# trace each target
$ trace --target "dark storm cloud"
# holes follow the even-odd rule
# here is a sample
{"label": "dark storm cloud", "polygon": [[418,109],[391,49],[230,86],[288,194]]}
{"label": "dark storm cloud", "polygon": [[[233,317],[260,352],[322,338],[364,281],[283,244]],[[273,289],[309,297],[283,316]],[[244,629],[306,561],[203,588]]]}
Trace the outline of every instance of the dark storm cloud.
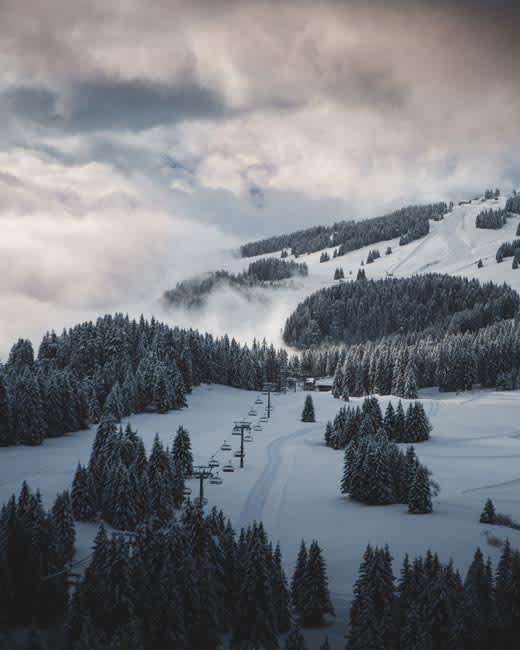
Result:
{"label": "dark storm cloud", "polygon": [[20,118],[69,132],[114,129],[142,130],[162,124],[171,124],[185,119],[218,118],[226,114],[225,106],[213,91],[190,84],[174,87],[150,83],[138,80],[93,79],[69,84],[66,90],[67,103],[64,112],[60,111],[60,90],[20,86],[10,88],[0,95],[0,101],[6,109]]}

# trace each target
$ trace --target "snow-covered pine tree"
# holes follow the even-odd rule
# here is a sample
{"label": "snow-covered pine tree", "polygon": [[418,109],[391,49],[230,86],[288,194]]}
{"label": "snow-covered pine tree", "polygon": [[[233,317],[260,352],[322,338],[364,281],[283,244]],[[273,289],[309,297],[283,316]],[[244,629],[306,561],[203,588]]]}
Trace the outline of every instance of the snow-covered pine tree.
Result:
{"label": "snow-covered pine tree", "polygon": [[282,566],[282,559],[280,545],[277,544],[273,554],[273,576],[272,583],[274,612],[276,617],[276,627],[279,634],[287,632],[289,629],[291,620],[290,605],[290,593],[286,576]]}
{"label": "snow-covered pine tree", "polygon": [[313,401],[311,395],[307,395],[305,400],[304,407],[302,412],[301,421],[310,423],[315,422],[315,414]]}
{"label": "snow-covered pine tree", "polygon": [[395,413],[394,408],[391,401],[389,401],[386,409],[383,421],[383,427],[387,435],[390,440],[395,440]]}
{"label": "snow-covered pine tree", "polygon": [[335,615],[328,588],[328,581],[325,563],[322,556],[321,550],[317,541],[313,540],[309,548],[305,571],[299,597],[299,615],[302,625],[307,626],[314,626],[321,625],[325,614]]}
{"label": "snow-covered pine tree", "polygon": [[72,511],[74,518],[78,521],[93,521],[96,515],[96,506],[92,488],[91,489],[89,473],[86,468],[82,467],[79,462],[75,474],[72,485],[71,498]]}
{"label": "snow-covered pine tree", "polygon": [[399,400],[395,411],[394,430],[394,439],[396,442],[400,442],[404,441],[405,437],[406,427],[406,418],[403,405],[401,400]]}
{"label": "snow-covered pine tree", "polygon": [[186,478],[190,477],[193,472],[193,456],[191,448],[191,442],[189,433],[182,425],[179,426],[174,440],[172,452],[174,464]]}
{"label": "snow-covered pine tree", "polygon": [[431,488],[429,475],[427,469],[418,463],[415,470],[410,487],[408,499],[408,512],[411,514],[427,514],[432,512]]}
{"label": "snow-covered pine tree", "polygon": [[409,399],[417,399],[417,389],[416,369],[415,364],[411,358],[406,367],[404,375],[404,379],[402,397]]}
{"label": "snow-covered pine tree", "polygon": [[57,543],[56,551],[60,560],[64,564],[72,560],[74,554],[75,536],[76,538],[74,519],[71,499],[68,491],[65,491],[56,497],[51,513],[52,523],[55,532]]}
{"label": "snow-covered pine tree", "polygon": [[496,520],[496,511],[492,500],[488,498],[485,503],[484,507],[480,516],[480,523],[489,524],[494,524]]}
{"label": "snow-covered pine tree", "polygon": [[302,539],[300,545],[295,567],[291,582],[291,592],[292,602],[295,613],[299,616],[301,611],[302,594],[306,572],[308,554],[304,539]]}

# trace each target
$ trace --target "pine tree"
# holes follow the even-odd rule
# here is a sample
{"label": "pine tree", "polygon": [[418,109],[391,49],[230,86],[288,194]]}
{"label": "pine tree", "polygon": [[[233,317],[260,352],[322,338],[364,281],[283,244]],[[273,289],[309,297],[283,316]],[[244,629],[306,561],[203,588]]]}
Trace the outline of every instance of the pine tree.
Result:
{"label": "pine tree", "polygon": [[290,613],[290,593],[285,573],[282,566],[282,559],[280,545],[277,543],[273,556],[273,602],[277,625],[276,626],[278,633],[284,633],[289,630],[291,618]]}
{"label": "pine tree", "polygon": [[417,388],[416,371],[414,362],[411,359],[407,364],[404,376],[404,381],[403,394],[402,396],[408,399],[417,399]]}
{"label": "pine tree", "polygon": [[395,413],[394,428],[394,440],[397,442],[401,442],[405,440],[406,423],[406,419],[404,409],[401,400],[399,400]]}
{"label": "pine tree", "polygon": [[389,401],[386,409],[383,421],[383,427],[389,439],[391,440],[395,439],[395,412],[391,401]]}
{"label": "pine tree", "polygon": [[491,499],[488,498],[485,503],[483,510],[480,516],[480,523],[489,524],[494,524],[496,520],[496,513],[494,505]]}
{"label": "pine tree", "polygon": [[305,400],[304,407],[302,412],[301,421],[304,422],[315,422],[315,414],[313,402],[311,395],[307,395]]}
{"label": "pine tree", "polygon": [[74,518],[79,521],[93,521],[96,515],[96,510],[95,501],[88,471],[78,463],[72,486],[71,499],[71,505]]}
{"label": "pine tree", "polygon": [[302,604],[302,593],[304,589],[304,583],[307,566],[307,559],[308,555],[306,546],[304,540],[302,540],[300,546],[294,571],[291,582],[291,594],[293,607],[298,616],[300,616]]}
{"label": "pine tree", "polygon": [[326,425],[325,433],[324,435],[325,445],[329,447],[333,447],[334,430],[332,423],[329,420]]}
{"label": "pine tree", "polygon": [[190,437],[188,431],[183,427],[179,425],[173,445],[173,449],[172,451],[174,463],[175,465],[186,478],[191,476],[193,472],[193,454],[192,454]]}
{"label": "pine tree", "polygon": [[299,593],[299,613],[302,625],[309,626],[316,626],[322,624],[324,614],[336,615],[330,598],[325,563],[322,557],[321,550],[316,540],[310,544],[305,572],[301,589]]}
{"label": "pine tree", "polygon": [[412,480],[410,487],[408,499],[408,512],[411,514],[426,514],[432,512],[431,489],[429,476],[427,471],[422,465],[417,465]]}
{"label": "pine tree", "polygon": [[52,521],[58,544],[57,552],[59,557],[63,564],[72,560],[74,553],[75,538],[76,534],[71,499],[68,491],[65,491],[58,495],[51,510]]}

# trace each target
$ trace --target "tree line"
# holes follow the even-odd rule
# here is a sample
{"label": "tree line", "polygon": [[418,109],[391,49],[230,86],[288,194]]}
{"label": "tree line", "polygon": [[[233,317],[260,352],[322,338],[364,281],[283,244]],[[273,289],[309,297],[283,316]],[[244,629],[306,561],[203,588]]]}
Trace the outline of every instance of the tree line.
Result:
{"label": "tree line", "polygon": [[426,274],[403,278],[390,278],[343,283],[319,290],[301,302],[287,320],[284,329],[283,336],[286,343],[300,348],[333,343],[353,344],[371,340],[377,340],[389,335],[421,332],[425,335],[440,336],[446,332],[453,333],[477,330],[497,321],[511,318],[517,313],[519,305],[518,293],[506,285],[496,285],[490,282],[482,284],[477,281],[443,274]]}
{"label": "tree line", "polygon": [[240,249],[242,257],[251,257],[289,249],[296,256],[332,247],[337,247],[336,257],[371,244],[400,237],[402,246],[429,233],[429,219],[437,219],[449,210],[445,202],[423,205],[411,205],[382,216],[358,221],[341,221],[329,226],[318,226],[245,244]]}
{"label": "tree line", "polygon": [[239,274],[235,274],[224,270],[209,273],[203,276],[192,278],[178,283],[174,289],[165,291],[163,298],[170,305],[187,309],[202,308],[206,303],[209,295],[218,289],[227,286],[246,292],[251,288],[258,287],[273,286],[273,284],[296,276],[308,276],[308,268],[306,264],[272,257],[258,260],[250,264],[247,270]]}
{"label": "tree line", "polygon": [[286,352],[256,341],[250,346],[240,344],[226,336],[219,338],[190,329],[172,328],[155,320],[132,320],[121,314],[102,316],[95,322],[85,322],[61,333],[49,332],[44,336],[36,356],[29,340],[21,339],[12,347],[6,363],[0,367],[0,446],[19,444],[39,445],[46,437],[57,436],[81,429],[98,422],[103,414],[110,414],[118,418],[141,412],[164,412],[185,407],[187,396],[194,386],[204,383],[214,383],[258,391],[267,380],[279,385],[282,369],[291,371],[295,359],[289,359]]}

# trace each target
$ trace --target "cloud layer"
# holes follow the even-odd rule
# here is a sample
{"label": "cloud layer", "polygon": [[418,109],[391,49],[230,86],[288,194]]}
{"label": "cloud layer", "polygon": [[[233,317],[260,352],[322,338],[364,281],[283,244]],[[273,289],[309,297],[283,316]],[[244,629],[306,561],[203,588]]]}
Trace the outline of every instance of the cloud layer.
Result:
{"label": "cloud layer", "polygon": [[61,0],[3,0],[0,10],[0,270],[3,274],[1,296],[11,313],[10,324],[2,323],[1,342],[17,331],[28,302],[49,315],[72,309],[87,313],[156,300],[164,286],[200,268],[219,267],[223,251],[246,239],[340,218],[371,216],[410,202],[458,198],[495,184],[507,189],[519,185],[520,41],[514,31],[520,20],[520,9],[511,1],[417,0],[373,1],[171,0],[72,3]]}

